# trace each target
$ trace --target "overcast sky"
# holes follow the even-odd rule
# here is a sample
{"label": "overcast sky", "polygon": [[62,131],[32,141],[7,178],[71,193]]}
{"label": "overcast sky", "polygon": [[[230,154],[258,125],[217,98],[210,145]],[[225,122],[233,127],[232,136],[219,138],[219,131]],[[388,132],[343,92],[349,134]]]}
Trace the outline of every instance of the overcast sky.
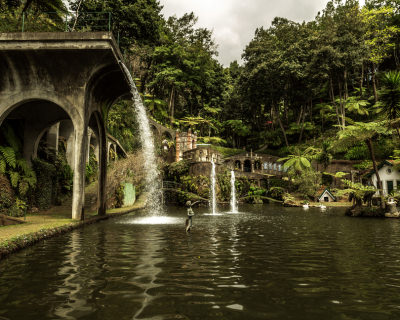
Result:
{"label": "overcast sky", "polygon": [[[242,52],[245,47],[253,37],[256,28],[262,26],[269,27],[273,18],[277,16],[284,17],[297,22],[308,21],[313,20],[318,12],[323,10],[328,0],[217,0],[159,0],[164,7],[162,12],[166,18],[170,16],[175,15],[179,17],[186,13],[193,11],[198,18],[198,26],[207,28],[213,30],[214,39],[218,46],[219,55],[218,60],[227,67],[231,61],[236,60],[240,61]],[[365,0],[359,0],[362,6]]]}

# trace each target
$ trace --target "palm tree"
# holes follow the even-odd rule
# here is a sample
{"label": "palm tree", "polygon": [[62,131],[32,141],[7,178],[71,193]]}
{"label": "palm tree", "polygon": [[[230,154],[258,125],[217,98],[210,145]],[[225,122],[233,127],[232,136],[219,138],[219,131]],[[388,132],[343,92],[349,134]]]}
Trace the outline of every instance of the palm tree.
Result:
{"label": "palm tree", "polygon": [[294,153],[283,158],[278,159],[279,163],[280,162],[286,161],[283,165],[284,169],[293,169],[298,173],[311,168],[311,163],[308,158],[313,153],[314,149],[310,147],[311,148],[307,148],[303,153],[300,149],[296,147],[293,149]]}
{"label": "palm tree", "polygon": [[383,75],[382,80],[382,88],[379,93],[380,99],[379,103],[380,111],[386,115],[387,119],[392,121],[393,125],[397,132],[400,139],[400,133],[398,121],[397,121],[400,117],[400,71],[389,71]]}

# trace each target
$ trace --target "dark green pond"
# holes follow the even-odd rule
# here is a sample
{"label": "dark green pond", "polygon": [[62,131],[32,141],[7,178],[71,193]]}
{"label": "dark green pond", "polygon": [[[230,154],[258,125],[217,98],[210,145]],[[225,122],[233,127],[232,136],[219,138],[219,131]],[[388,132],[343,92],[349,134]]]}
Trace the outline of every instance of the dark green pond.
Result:
{"label": "dark green pond", "polygon": [[141,215],[113,219],[42,242],[35,246],[15,254],[0,262],[0,319],[206,319],[374,319],[400,319],[400,221],[392,220],[346,218],[342,210],[332,209],[322,212],[318,209],[284,208],[277,206],[248,206],[239,208],[246,213],[211,216],[202,214],[207,210],[195,209],[194,227],[191,235],[186,235],[184,226],[185,210],[169,207],[168,221],[141,221]]}

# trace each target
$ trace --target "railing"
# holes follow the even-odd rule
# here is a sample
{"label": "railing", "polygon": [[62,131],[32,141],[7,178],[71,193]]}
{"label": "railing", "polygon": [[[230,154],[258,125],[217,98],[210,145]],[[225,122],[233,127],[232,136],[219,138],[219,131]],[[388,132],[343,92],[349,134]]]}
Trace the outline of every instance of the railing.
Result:
{"label": "railing", "polygon": [[0,32],[55,32],[53,31],[66,32],[76,31],[78,32],[101,31],[112,32],[112,16],[111,12],[80,12],[77,17],[76,14],[71,12],[62,13],[52,12],[42,12],[40,13],[12,13],[0,14]]}

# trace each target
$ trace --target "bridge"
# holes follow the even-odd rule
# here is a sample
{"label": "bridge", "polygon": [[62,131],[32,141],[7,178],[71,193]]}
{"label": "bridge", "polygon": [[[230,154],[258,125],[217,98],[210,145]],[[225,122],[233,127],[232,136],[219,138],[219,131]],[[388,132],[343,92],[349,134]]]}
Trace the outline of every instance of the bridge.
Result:
{"label": "bridge", "polygon": [[46,32],[44,33],[0,33],[0,126],[5,121],[18,121],[23,124],[19,133],[23,140],[23,156],[29,161],[36,157],[39,142],[44,133],[57,123],[67,121],[72,129],[72,168],[74,172],[73,185],[72,218],[80,220],[84,202],[85,170],[88,149],[89,129],[96,135],[99,143],[99,164],[98,215],[106,214],[106,201],[105,188],[107,164],[107,145],[104,112],[119,98],[130,94],[129,83],[121,66],[123,57],[111,32]]}

